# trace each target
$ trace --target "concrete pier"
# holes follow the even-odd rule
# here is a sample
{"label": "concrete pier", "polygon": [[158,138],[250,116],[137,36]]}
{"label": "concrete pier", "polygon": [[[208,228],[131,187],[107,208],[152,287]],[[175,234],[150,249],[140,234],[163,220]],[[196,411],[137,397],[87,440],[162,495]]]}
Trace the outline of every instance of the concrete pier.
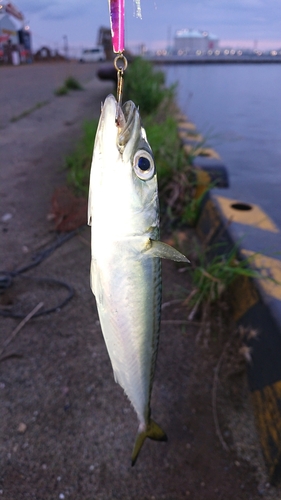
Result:
{"label": "concrete pier", "polygon": [[[232,287],[232,297],[231,304],[232,314],[237,326],[242,325],[249,333],[247,343],[250,350],[251,362],[248,366],[248,377],[257,429],[270,480],[274,484],[280,481],[281,475],[281,252],[281,230],[259,205],[259,199],[254,203],[244,199],[234,199],[228,181],[227,168],[214,150],[201,146],[202,141],[198,141],[198,148],[193,141],[192,150],[195,157],[193,161],[198,183],[197,196],[201,196],[214,181],[217,187],[206,192],[200,217],[197,226],[197,232],[201,240],[208,241],[208,245],[216,245],[216,252],[224,252],[236,246],[239,259],[249,259],[249,266],[260,273],[261,278],[252,280],[246,277],[239,277]],[[183,147],[188,154],[191,150],[191,146],[188,142],[190,129],[195,137],[196,126],[187,120],[184,123],[181,119],[179,123],[179,133]]]}

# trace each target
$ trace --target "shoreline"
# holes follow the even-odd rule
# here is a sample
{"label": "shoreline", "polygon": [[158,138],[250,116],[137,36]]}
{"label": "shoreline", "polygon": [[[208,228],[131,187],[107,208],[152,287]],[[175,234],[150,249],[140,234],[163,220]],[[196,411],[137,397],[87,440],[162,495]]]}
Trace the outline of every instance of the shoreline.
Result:
{"label": "shoreline", "polygon": [[153,56],[144,58],[153,64],[165,65],[172,64],[236,64],[276,64],[281,63],[281,56],[259,56],[255,57],[249,56],[188,56],[184,57],[180,56]]}

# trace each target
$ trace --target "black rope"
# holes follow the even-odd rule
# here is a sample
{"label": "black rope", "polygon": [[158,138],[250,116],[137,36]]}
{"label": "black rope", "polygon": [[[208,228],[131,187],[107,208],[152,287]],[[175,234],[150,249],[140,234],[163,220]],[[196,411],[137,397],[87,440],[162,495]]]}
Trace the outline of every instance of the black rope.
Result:
{"label": "black rope", "polygon": [[[10,272],[4,271],[0,271],[0,293],[4,293],[13,283],[13,281],[17,276],[26,272],[35,267],[48,257],[58,248],[68,241],[83,230],[86,226],[83,226],[66,234],[61,235],[48,247],[44,250],[38,252],[32,257],[32,261],[28,264]],[[66,289],[68,293],[66,297],[56,306],[38,311],[33,317],[52,313],[58,311],[66,305],[74,296],[74,289],[67,283],[63,281],[50,278],[40,278],[30,277],[28,278],[38,282],[52,284]],[[24,318],[27,314],[18,313],[0,308],[0,315],[5,317]]]}

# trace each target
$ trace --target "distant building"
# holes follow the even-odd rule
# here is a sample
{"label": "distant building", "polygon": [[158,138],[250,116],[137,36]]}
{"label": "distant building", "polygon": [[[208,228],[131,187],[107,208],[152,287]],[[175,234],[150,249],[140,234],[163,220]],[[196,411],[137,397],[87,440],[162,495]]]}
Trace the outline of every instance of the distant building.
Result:
{"label": "distant building", "polygon": [[9,15],[4,12],[2,13],[4,14],[0,13],[0,41],[2,42],[7,41],[9,38],[12,44],[17,44],[18,42],[18,34],[16,25],[11,20]]}
{"label": "distant building", "polygon": [[174,51],[177,53],[196,53],[196,51],[206,52],[209,50],[216,50],[218,47],[219,40],[217,36],[210,33],[206,31],[202,31],[191,29],[184,29],[182,30],[178,30],[174,39]]}
{"label": "distant building", "polygon": [[100,27],[99,30],[97,38],[97,45],[99,46],[103,46],[106,55],[106,59],[108,60],[112,60],[115,56],[113,52],[112,42],[111,29],[107,27]]}
{"label": "distant building", "polygon": [[32,57],[31,52],[31,34],[28,26],[24,26],[24,17],[11,3],[5,4],[0,3],[0,62],[3,62],[7,64],[19,64],[22,62],[30,62]]}

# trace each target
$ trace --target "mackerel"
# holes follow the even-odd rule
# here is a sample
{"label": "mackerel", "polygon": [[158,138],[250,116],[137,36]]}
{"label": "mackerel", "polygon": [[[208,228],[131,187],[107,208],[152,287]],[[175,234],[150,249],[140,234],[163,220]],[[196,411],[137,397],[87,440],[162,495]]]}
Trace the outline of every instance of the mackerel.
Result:
{"label": "mackerel", "polygon": [[103,105],[96,135],[90,177],[88,212],[88,222],[91,227],[91,287],[95,296],[101,327],[113,370],[115,379],[123,389],[135,409],[139,422],[139,426],[132,456],[132,466],[135,462],[146,437],[157,440],[166,440],[166,434],[151,418],[150,402],[159,335],[161,306],[161,257],[178,261],[189,262],[186,257],[170,246],[159,241],[159,209],[156,171],[152,152],[143,127],[138,109],[132,101],[128,101],[120,108],[113,95],[109,95]]}

